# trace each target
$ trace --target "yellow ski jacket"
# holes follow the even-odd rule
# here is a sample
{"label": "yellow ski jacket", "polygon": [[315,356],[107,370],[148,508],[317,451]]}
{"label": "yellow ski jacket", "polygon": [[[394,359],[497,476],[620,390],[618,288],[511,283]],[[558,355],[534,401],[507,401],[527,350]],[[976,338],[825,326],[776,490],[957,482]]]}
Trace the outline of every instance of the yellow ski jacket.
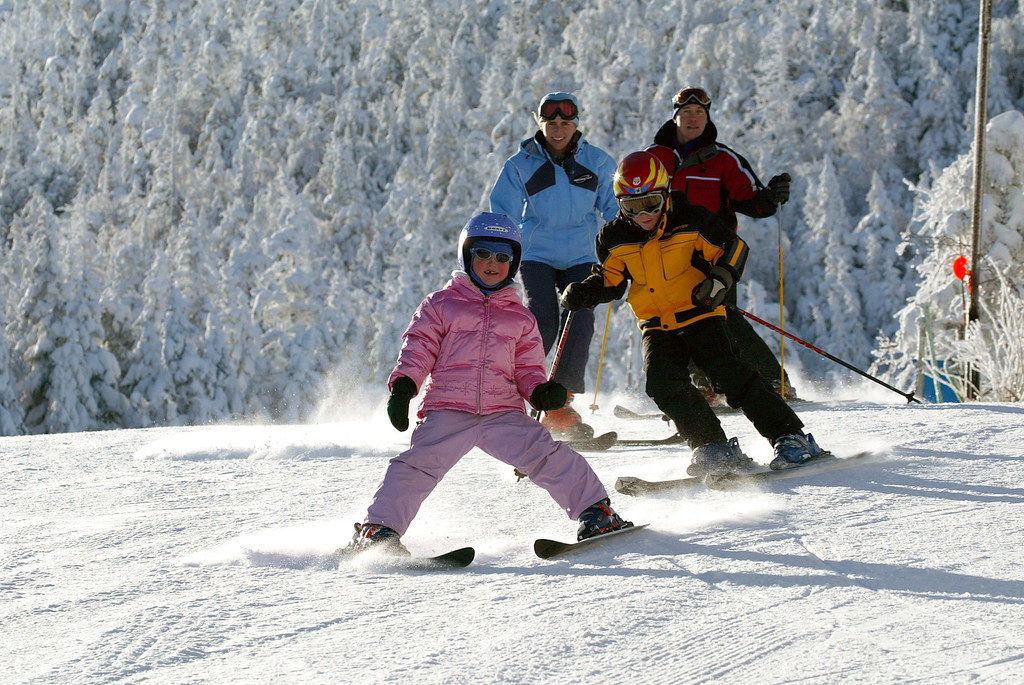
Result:
{"label": "yellow ski jacket", "polygon": [[642,330],[654,329],[673,330],[713,316],[726,316],[725,306],[720,306],[711,311],[693,304],[691,297],[694,287],[705,279],[713,266],[722,267],[732,278],[731,288],[742,274],[748,251],[746,243],[728,228],[718,216],[704,208],[689,204],[681,193],[672,192],[669,206],[656,230],[647,232],[622,214],[603,226],[597,238],[598,272],[586,280],[601,278],[603,286],[615,295],[601,300],[620,298],[626,282],[630,281],[627,299]]}

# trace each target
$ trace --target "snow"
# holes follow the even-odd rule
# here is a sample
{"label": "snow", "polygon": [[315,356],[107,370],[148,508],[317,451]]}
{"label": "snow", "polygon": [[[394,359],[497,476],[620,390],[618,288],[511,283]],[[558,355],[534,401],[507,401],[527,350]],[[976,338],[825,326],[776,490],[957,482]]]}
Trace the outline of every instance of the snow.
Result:
{"label": "snow", "polygon": [[[534,682],[853,681],[1018,682],[1024,657],[1021,505],[1021,404],[906,405],[892,393],[863,400],[802,405],[797,411],[821,444],[839,453],[876,450],[868,463],[737,492],[698,490],[639,498],[612,493],[614,507],[633,521],[651,523],[649,530],[564,560],[540,561],[530,550],[535,537],[572,540],[575,528],[539,488],[516,480],[508,467],[476,450],[460,461],[428,499],[403,541],[418,554],[432,554],[468,544],[478,549],[475,562],[465,570],[444,573],[402,570],[370,558],[331,569],[323,557],[348,541],[353,522],[360,520],[389,459],[409,438],[390,429],[382,409],[317,425],[163,428],[1,438],[0,637],[9,648],[0,658],[4,682],[190,681],[337,682]],[[682,476],[687,450],[678,447],[622,448],[586,455],[609,488],[622,474],[652,479]],[[660,420],[621,421],[610,414],[617,402],[645,412],[654,408],[627,397],[601,397],[593,425],[629,437],[663,437],[671,431]],[[767,462],[771,450],[741,416],[725,416],[722,423],[756,461]]]}

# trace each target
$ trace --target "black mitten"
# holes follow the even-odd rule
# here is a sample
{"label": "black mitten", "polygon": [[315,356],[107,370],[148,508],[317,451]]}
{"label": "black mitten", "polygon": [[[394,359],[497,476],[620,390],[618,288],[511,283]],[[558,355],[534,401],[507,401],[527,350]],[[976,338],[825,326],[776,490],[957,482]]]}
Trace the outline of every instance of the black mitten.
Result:
{"label": "black mitten", "polygon": [[780,205],[786,203],[790,196],[790,190],[791,178],[788,172],[775,176],[769,180],[767,187],[768,195],[769,199],[776,205]]}
{"label": "black mitten", "polygon": [[416,385],[411,379],[405,376],[401,376],[395,380],[392,385],[391,394],[387,406],[387,411],[391,424],[399,431],[406,431],[409,426],[409,405],[411,400],[417,393]]}
{"label": "black mitten", "polygon": [[600,303],[599,296],[600,284],[585,281],[580,282],[571,283],[566,287],[561,299],[561,303],[564,308],[569,311],[575,311],[581,309],[590,309],[595,307]]}
{"label": "black mitten", "polygon": [[549,411],[561,408],[566,404],[568,397],[565,387],[555,381],[547,381],[538,385],[531,394],[530,399],[531,404],[539,411]]}

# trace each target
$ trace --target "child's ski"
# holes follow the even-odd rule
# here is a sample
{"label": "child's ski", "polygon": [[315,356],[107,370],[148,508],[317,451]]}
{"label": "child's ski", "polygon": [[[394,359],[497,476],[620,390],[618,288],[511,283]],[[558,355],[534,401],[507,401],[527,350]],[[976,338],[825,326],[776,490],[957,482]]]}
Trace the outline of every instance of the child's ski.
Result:
{"label": "child's ski", "polygon": [[[613,408],[613,414],[616,418],[633,420],[644,419],[654,419],[659,418],[667,422],[671,421],[670,417],[660,412],[650,413],[639,413],[618,405]],[[717,414],[728,414],[741,412],[739,409],[734,409],[726,405],[722,406],[712,406],[713,411]]]}
{"label": "child's ski", "polygon": [[635,477],[626,476],[617,478],[614,489],[623,495],[636,496],[696,487],[704,484],[704,479],[700,477],[690,477],[679,479],[659,481],[648,481]]}
{"label": "child's ski", "polygon": [[686,440],[681,434],[677,433],[665,438],[659,439],[620,439],[616,441],[616,445],[625,446],[655,446],[666,445],[685,444]]}
{"label": "child's ski", "polygon": [[590,438],[568,440],[564,441],[573,449],[577,451],[602,451],[607,450],[617,443],[617,432],[612,431]]}
{"label": "child's ski", "polygon": [[873,453],[865,451],[843,458],[838,458],[833,455],[823,456],[788,469],[776,471],[770,470],[755,471],[750,473],[728,472],[724,474],[659,481],[649,481],[629,476],[619,477],[616,481],[615,490],[626,495],[634,496],[679,490],[705,485],[712,489],[726,490],[753,484],[816,474],[850,466],[860,459]]}
{"label": "child's ski", "polygon": [[646,419],[661,418],[665,420],[669,419],[661,412],[653,413],[638,413],[616,404],[613,409],[613,414],[616,418],[625,419]]}
{"label": "child's ski", "polygon": [[[442,570],[462,568],[467,566],[474,560],[476,550],[472,547],[464,547],[431,557],[424,557],[400,555],[383,555],[379,557],[381,563],[389,567],[416,570]],[[357,550],[349,548],[343,548],[335,552],[339,562],[355,558],[368,551],[373,551],[372,547],[367,550]]]}
{"label": "child's ski", "polygon": [[566,543],[549,539],[537,539],[534,544],[534,551],[542,560],[576,553],[606,542],[613,538],[645,528],[650,524],[631,525],[608,533],[596,535],[578,542]]}
{"label": "child's ski", "polygon": [[475,556],[475,549],[471,547],[464,547],[439,555],[431,557],[411,557],[401,565],[407,568],[423,570],[439,570],[461,568],[468,566],[473,560]]}
{"label": "child's ski", "polygon": [[769,470],[746,473],[729,472],[722,474],[708,474],[705,478],[705,484],[710,488],[718,490],[727,490],[754,484],[816,474],[848,467],[856,463],[861,459],[872,454],[868,451],[862,451],[847,457],[839,458],[829,452],[796,466],[781,470]]}

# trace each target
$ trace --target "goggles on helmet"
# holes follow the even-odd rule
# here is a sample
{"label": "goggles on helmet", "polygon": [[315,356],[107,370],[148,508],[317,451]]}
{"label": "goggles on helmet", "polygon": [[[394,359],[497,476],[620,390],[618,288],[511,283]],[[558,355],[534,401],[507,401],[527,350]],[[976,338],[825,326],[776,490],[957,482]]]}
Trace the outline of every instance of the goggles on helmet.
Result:
{"label": "goggles on helmet", "polygon": [[481,247],[476,247],[471,249],[472,255],[482,260],[494,259],[498,263],[504,264],[510,262],[512,258],[512,254],[508,253],[489,250]]}
{"label": "goggles on helmet", "polygon": [[623,213],[630,218],[635,218],[642,214],[660,214],[664,208],[665,202],[665,194],[661,190],[640,195],[621,196],[617,198],[618,204]]}
{"label": "goggles on helmet", "polygon": [[575,104],[569,100],[547,100],[540,105],[538,116],[545,121],[560,117],[565,120],[575,120],[578,116],[578,110]]}
{"label": "goggles on helmet", "polygon": [[689,104],[697,104],[706,108],[711,106],[711,98],[704,89],[697,87],[686,87],[680,91],[673,99],[673,106],[677,109]]}

